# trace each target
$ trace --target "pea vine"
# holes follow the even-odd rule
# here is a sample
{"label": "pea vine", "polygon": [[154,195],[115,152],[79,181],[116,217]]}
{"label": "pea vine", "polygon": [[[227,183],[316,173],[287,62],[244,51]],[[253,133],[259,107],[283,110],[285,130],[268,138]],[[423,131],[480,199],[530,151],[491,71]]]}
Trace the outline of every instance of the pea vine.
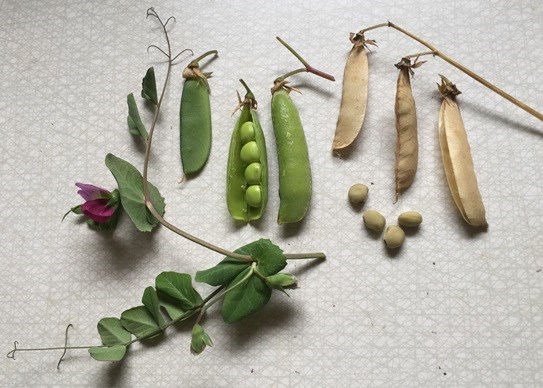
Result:
{"label": "pea vine", "polygon": [[[151,232],[159,223],[177,234],[191,241],[226,257],[214,267],[197,272],[194,278],[196,282],[204,283],[217,288],[204,299],[193,286],[193,279],[189,274],[174,272],[162,272],[156,277],[154,285],[146,288],[143,293],[140,305],[126,310],[118,317],[105,317],[98,322],[97,328],[102,344],[86,346],[67,346],[69,324],[66,330],[65,346],[40,348],[19,348],[17,340],[7,356],[14,359],[17,352],[32,351],[64,350],[57,366],[59,367],[67,350],[87,349],[92,358],[101,361],[120,361],[125,357],[130,345],[136,342],[161,335],[172,325],[196,316],[192,329],[190,348],[193,354],[199,354],[208,346],[212,345],[212,339],[200,324],[208,308],[221,301],[222,319],[227,323],[234,323],[247,317],[264,307],[270,299],[273,290],[280,290],[295,285],[297,280],[293,275],[281,272],[286,266],[289,259],[325,259],[324,253],[285,253],[268,239],[259,239],[232,252],[188,233],[165,219],[165,202],[157,187],[148,181],[149,162],[153,137],[174,63],[184,52],[193,52],[188,48],[173,56],[167,26],[170,21],[175,21],[173,15],[164,22],[153,8],[149,8],[146,16],[156,19],[162,28],[166,43],[166,50],[151,44],[148,49],[156,49],[167,57],[167,73],[159,96],[157,89],[154,68],[148,69],[142,82],[141,98],[149,101],[155,111],[148,132],[141,118],[136,100],[132,92],[127,97],[128,113],[127,122],[130,133],[144,141],[145,149],[142,174],[130,163],[112,154],[106,156],[105,163],[117,182],[118,188],[112,191],[90,184],[75,183],[85,202],[70,209],[66,215],[73,213],[82,216],[89,226],[99,231],[113,230],[116,226],[120,215],[125,212],[140,232]],[[216,50],[208,53],[216,54]]]}

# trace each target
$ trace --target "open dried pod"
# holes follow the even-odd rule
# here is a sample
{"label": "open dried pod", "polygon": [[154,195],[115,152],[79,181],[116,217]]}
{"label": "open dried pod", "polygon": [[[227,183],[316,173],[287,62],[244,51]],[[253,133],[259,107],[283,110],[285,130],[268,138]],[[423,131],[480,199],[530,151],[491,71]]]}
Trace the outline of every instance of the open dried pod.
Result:
{"label": "open dried pod", "polygon": [[366,111],[368,96],[368,61],[366,49],[367,45],[375,45],[374,40],[365,40],[364,35],[351,33],[350,39],[353,44],[353,46],[348,57],[344,72],[341,104],[332,148],[334,153],[339,154],[344,149],[351,145],[358,135],[362,127],[364,120]]}
{"label": "open dried pod", "polygon": [[485,216],[485,210],[479,190],[475,173],[471,152],[462,118],[458,105],[455,100],[455,96],[461,93],[446,77],[441,76],[442,83],[438,87],[443,99],[440,110],[439,119],[439,141],[447,180],[453,199],[465,221],[472,226],[483,227],[488,226]]}
{"label": "open dried pod", "polygon": [[413,72],[413,68],[419,67],[424,61],[418,62],[417,60],[412,64],[410,58],[404,58],[395,66],[400,70],[398,76],[395,103],[395,110],[397,137],[396,150],[396,163],[395,170],[396,192],[396,201],[398,198],[399,194],[411,186],[414,180],[416,174],[418,162],[418,145],[416,108],[411,86],[410,76]]}

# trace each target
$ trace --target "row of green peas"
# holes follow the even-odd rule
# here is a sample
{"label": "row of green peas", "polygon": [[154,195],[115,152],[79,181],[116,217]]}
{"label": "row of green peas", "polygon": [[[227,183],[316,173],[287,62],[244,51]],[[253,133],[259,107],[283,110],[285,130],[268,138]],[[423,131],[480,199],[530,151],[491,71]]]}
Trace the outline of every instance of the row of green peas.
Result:
{"label": "row of green peas", "polygon": [[267,190],[268,178],[266,145],[264,135],[256,113],[257,103],[253,94],[243,80],[239,80],[247,91],[244,100],[240,102],[241,113],[232,134],[227,167],[227,203],[230,214],[235,220],[246,221],[257,220],[263,215],[267,202]]}

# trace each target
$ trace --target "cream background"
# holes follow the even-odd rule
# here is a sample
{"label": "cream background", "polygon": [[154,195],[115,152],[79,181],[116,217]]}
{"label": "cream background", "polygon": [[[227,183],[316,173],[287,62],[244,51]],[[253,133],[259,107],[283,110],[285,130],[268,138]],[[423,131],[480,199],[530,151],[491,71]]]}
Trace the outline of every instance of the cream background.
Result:
{"label": "cream background", "polygon": [[[541,112],[543,105],[541,80],[543,3],[536,1],[390,1],[386,2],[236,1],[119,1],[3,0],[0,5],[4,15],[0,28],[0,125],[2,130],[0,174],[2,185],[0,221],[0,344],[6,354],[17,339],[21,347],[62,345],[65,325],[73,323],[69,344],[97,344],[96,324],[101,317],[114,316],[139,303],[143,291],[162,270],[191,273],[213,265],[222,258],[161,228],[155,234],[139,235],[125,216],[113,236],[97,234],[71,216],[60,224],[63,213],[80,201],[73,182],[81,181],[113,188],[114,180],[102,162],[108,151],[141,166],[141,149],[127,132],[125,95],[140,90],[140,80],[149,66],[155,66],[159,84],[166,72],[162,56],[145,47],[165,42],[154,20],[145,20],[145,10],[152,4],[164,18],[174,14],[178,21],[169,32],[175,52],[188,46],[198,53],[215,48],[221,57],[210,64],[214,134],[211,159],[201,176],[179,185],[178,108],[184,62],[175,68],[154,145],[150,176],[166,198],[168,219],[192,233],[232,249],[265,235],[289,252],[323,250],[329,259],[320,265],[293,263],[286,268],[299,277],[299,288],[290,292],[291,299],[277,293],[263,311],[241,323],[226,326],[214,308],[204,324],[216,345],[196,358],[189,353],[188,326],[172,330],[155,347],[134,346],[123,364],[95,363],[85,351],[69,351],[59,373],[55,366],[61,352],[17,353],[17,360],[0,360],[0,385],[7,386],[339,386],[535,386],[543,384],[543,232],[542,123],[436,58],[417,70],[413,85],[418,108],[421,147],[419,172],[413,187],[393,206],[395,133],[393,111],[397,60],[422,48],[395,31],[383,29],[367,34],[379,43],[370,58],[370,100],[365,126],[348,161],[331,157],[330,148],[339,106],[343,67],[349,48],[348,33],[389,19],[417,34]],[[277,167],[269,107],[271,81],[299,64],[275,39],[276,34],[287,40],[312,64],[337,76],[335,84],[306,74],[292,79],[304,93],[294,95],[306,131],[314,177],[314,198],[306,222],[298,229],[278,227]],[[230,220],[224,200],[226,158],[240,76],[249,83],[260,102],[259,115],[267,137],[270,169],[270,203],[264,220],[253,226],[238,227]],[[438,72],[447,75],[464,93],[459,97],[490,227],[487,233],[473,234],[461,221],[446,186],[437,140]],[[358,181],[372,183],[367,208],[378,208],[391,220],[405,209],[418,209],[425,221],[397,255],[388,255],[381,241],[365,233],[360,214],[345,201],[348,187]]]}

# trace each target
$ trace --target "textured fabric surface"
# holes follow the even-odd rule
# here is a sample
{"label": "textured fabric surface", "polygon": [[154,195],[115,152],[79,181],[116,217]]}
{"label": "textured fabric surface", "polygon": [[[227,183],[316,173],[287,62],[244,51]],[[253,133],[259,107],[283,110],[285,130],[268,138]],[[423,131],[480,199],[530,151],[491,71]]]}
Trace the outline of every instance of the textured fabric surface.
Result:
{"label": "textured fabric surface", "polygon": [[[230,250],[265,235],[288,252],[325,251],[329,259],[318,265],[296,261],[286,267],[299,278],[299,288],[289,292],[290,298],[276,292],[264,310],[238,324],[223,324],[217,308],[212,308],[204,324],[215,345],[196,358],[189,353],[189,324],[170,329],[163,340],[133,347],[123,364],[93,362],[86,351],[69,351],[59,372],[55,367],[61,352],[17,353],[15,362],[4,357],[0,363],[0,385],[5,386],[347,386],[537,386],[543,384],[543,168],[543,124],[437,58],[417,69],[413,85],[418,110],[420,147],[419,171],[414,184],[394,205],[394,96],[399,58],[425,49],[397,32],[384,28],[366,34],[380,44],[370,55],[370,91],[366,122],[350,158],[335,159],[330,151],[339,106],[343,68],[350,46],[347,33],[390,20],[421,36],[468,67],[536,109],[543,111],[542,34],[543,2],[529,0],[488,2],[411,0],[382,2],[242,1],[118,1],[0,0],[3,16],[0,28],[0,125],[2,129],[0,176],[0,344],[6,354],[17,339],[22,347],[62,346],[66,324],[73,323],[69,345],[97,345],[96,323],[104,316],[119,316],[122,311],[140,303],[142,292],[162,270],[193,273],[213,265],[222,258],[161,228],[154,234],[139,234],[125,216],[113,234],[94,233],[72,215],[61,223],[62,214],[81,201],[74,182],[86,182],[113,190],[115,181],[102,162],[109,151],[142,167],[142,146],[131,138],[126,126],[126,93],[139,94],[141,78],[149,66],[154,66],[161,86],[166,68],[162,54],[145,50],[149,44],[165,45],[156,21],[144,17],[150,4],[165,18],[173,14],[178,20],[169,30],[174,52],[190,46],[197,54],[215,48],[221,55],[204,69],[212,72],[213,147],[208,165],[197,178],[180,183],[178,110],[185,56],[174,69],[154,143],[149,176],[166,198],[169,221]],[[312,64],[337,76],[335,84],[304,73],[291,79],[304,94],[292,94],[305,127],[313,174],[313,198],[307,219],[298,227],[277,226],[277,162],[270,115],[270,88],[274,78],[300,65],[274,38],[282,36]],[[267,138],[270,174],[270,201],[263,221],[243,227],[230,220],[224,199],[226,162],[239,78],[245,79],[259,100],[259,115]],[[448,76],[462,92],[459,99],[490,227],[486,233],[475,233],[465,226],[454,206],[446,183],[437,141],[438,73]],[[360,180],[371,188],[365,208],[379,209],[391,224],[401,211],[415,209],[425,218],[418,232],[409,233],[404,246],[396,255],[387,252],[380,238],[366,233],[360,215],[345,199],[349,186]],[[144,121],[150,122],[150,111],[141,109]],[[197,285],[204,295],[211,289]]]}

